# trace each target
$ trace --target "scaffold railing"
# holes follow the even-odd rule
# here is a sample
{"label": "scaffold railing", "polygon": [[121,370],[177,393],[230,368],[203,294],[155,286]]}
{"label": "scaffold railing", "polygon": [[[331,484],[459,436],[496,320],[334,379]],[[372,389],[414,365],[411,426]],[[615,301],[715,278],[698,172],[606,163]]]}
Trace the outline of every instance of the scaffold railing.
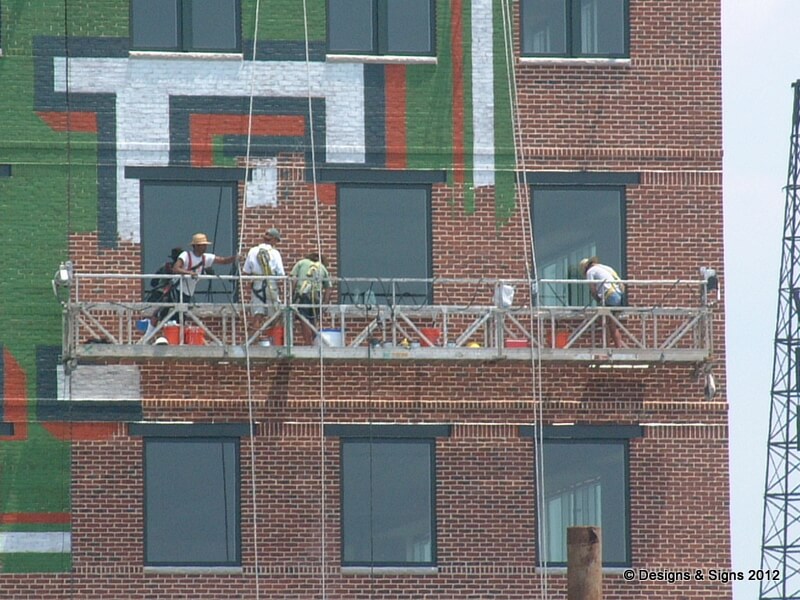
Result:
{"label": "scaffold railing", "polygon": [[[528,280],[496,279],[331,279],[331,299],[314,306],[319,318],[309,317],[311,306],[296,302],[292,277],[198,276],[198,283],[208,282],[205,292],[167,302],[143,301],[151,282],[167,276],[74,272],[64,302],[64,360],[109,358],[236,358],[250,352],[257,356],[313,357],[321,351],[332,359],[365,357],[447,359],[530,359],[531,354],[548,360],[612,360],[632,362],[703,362],[712,355],[712,311],[716,300],[709,295],[707,280],[626,280],[626,302],[620,307],[600,306],[590,300],[588,281],[564,279],[541,280],[532,285]],[[250,303],[252,284],[262,285],[268,279],[278,299],[262,317],[253,316]],[[304,345],[300,327],[308,328],[315,343]],[[616,346],[610,333],[614,327],[621,331],[622,345]]]}

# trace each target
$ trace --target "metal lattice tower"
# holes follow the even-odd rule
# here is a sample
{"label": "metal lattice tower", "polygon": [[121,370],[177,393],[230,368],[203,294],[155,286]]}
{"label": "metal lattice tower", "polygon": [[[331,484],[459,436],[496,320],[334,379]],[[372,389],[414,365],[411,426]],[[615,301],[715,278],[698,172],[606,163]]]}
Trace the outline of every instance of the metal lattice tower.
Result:
{"label": "metal lattice tower", "polygon": [[774,344],[774,355],[762,533],[762,569],[778,573],[777,579],[763,579],[760,585],[760,599],[800,599],[800,451],[798,435],[798,410],[800,400],[800,193],[800,80],[793,83],[794,95],[789,165],[787,183],[777,317]]}

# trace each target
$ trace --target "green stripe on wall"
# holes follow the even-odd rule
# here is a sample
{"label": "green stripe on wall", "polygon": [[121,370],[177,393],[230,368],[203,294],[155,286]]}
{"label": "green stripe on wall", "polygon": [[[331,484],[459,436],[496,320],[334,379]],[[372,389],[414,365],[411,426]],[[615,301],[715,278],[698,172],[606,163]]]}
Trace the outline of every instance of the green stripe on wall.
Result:
{"label": "green stripe on wall", "polygon": [[[505,0],[495,0],[493,6],[494,32],[494,47],[495,137],[495,214],[497,226],[501,228],[512,216],[516,207],[515,188],[515,179],[516,157],[515,159],[511,111],[509,103],[510,94],[509,89],[508,66],[505,49],[502,4]],[[512,8],[514,3],[508,2]]]}

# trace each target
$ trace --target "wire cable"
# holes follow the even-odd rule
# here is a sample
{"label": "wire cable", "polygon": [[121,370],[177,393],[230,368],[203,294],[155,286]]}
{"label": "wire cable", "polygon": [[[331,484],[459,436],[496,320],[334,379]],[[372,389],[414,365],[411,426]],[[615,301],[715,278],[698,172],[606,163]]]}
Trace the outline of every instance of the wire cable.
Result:
{"label": "wire cable", "polygon": [[[252,381],[252,366],[250,352],[247,312],[248,308],[245,302],[244,285],[241,268],[237,268],[238,274],[239,298],[243,324],[244,343],[249,430],[250,455],[251,496],[253,516],[253,529],[254,564],[256,595],[256,600],[260,599],[260,575],[258,521],[258,510],[256,476],[256,437],[254,417]],[[260,7],[260,0],[256,0],[251,65],[246,147],[245,164],[244,189],[242,203],[242,212],[237,257],[241,256],[243,245],[248,189],[252,135],[255,88],[256,61]]]}
{"label": "wire cable", "polygon": [[[522,126],[518,108],[519,98],[514,64],[513,23],[512,9],[508,0],[502,0],[501,5],[502,11],[504,43],[512,131],[517,168],[521,173],[523,191],[520,212],[521,227],[525,249],[524,257],[525,275],[531,297],[529,305],[531,326],[535,324],[535,331],[538,347],[538,352],[531,351],[531,391],[534,408],[535,483],[537,499],[537,528],[542,576],[540,580],[541,598],[548,598],[547,533],[547,520],[544,512],[545,508],[544,484],[545,480],[544,459],[542,388],[542,363],[541,352],[543,345],[541,312],[538,305],[540,295],[534,292],[534,282],[538,292],[538,276],[535,253],[535,241],[533,236],[530,204],[530,190],[527,179],[527,170],[522,133]],[[516,186],[520,180],[516,177]]]}
{"label": "wire cable", "polygon": [[[325,368],[323,352],[324,341],[321,330],[323,293],[318,294],[318,312],[319,318],[317,326],[319,330],[317,335],[318,345],[319,387],[319,439],[320,461],[320,531],[321,597],[324,600],[327,596],[326,559],[326,529],[325,516],[326,498],[325,471],[326,457],[324,427],[326,418],[325,409]],[[308,27],[308,15],[307,0],[303,0],[304,45],[306,73],[309,138],[316,239],[317,251],[320,261],[322,261],[320,216],[316,162],[316,152],[312,95],[310,49]]]}

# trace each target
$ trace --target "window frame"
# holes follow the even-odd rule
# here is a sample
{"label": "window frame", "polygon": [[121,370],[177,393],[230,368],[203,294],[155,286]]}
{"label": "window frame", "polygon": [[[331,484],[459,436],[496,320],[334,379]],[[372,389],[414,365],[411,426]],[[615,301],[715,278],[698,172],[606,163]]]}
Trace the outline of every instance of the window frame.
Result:
{"label": "window frame", "polygon": [[525,52],[525,45],[526,32],[524,28],[526,10],[532,10],[530,4],[536,0],[520,0],[520,57],[527,58],[574,59],[630,59],[630,0],[623,0],[622,15],[623,21],[622,25],[623,45],[623,52],[599,53],[583,53],[580,49],[581,17],[580,12],[580,0],[563,0],[565,7],[565,52]]}
{"label": "window frame", "polygon": [[[427,0],[429,7],[430,34],[431,46],[430,50],[425,52],[415,51],[400,52],[388,50],[388,33],[389,29],[388,4],[389,0],[370,0],[373,6],[373,32],[372,47],[368,50],[349,50],[331,49],[330,45],[331,33],[331,18],[326,18],[326,51],[328,55],[339,56],[357,55],[381,57],[437,57],[436,0]],[[331,14],[331,0],[326,0],[326,16]]]}
{"label": "window frame", "polygon": [[[537,481],[537,465],[540,457],[543,457],[544,447],[540,453],[536,446],[539,438],[546,447],[547,443],[613,445],[623,446],[623,459],[622,472],[624,489],[621,494],[624,502],[625,518],[623,523],[625,542],[625,561],[603,560],[602,568],[629,567],[633,564],[631,498],[630,440],[644,437],[644,428],[639,425],[595,425],[547,426],[540,427],[529,425],[519,427],[521,437],[532,438],[534,445],[534,482]],[[546,560],[541,545],[541,536],[536,535],[536,551],[537,563],[541,566],[565,567],[567,562]],[[546,517],[547,507],[537,503],[537,525]],[[545,468],[545,480],[547,476]]]}
{"label": "window frame", "polygon": [[[325,424],[323,430],[325,438],[334,437],[340,438],[339,459],[340,508],[340,561],[342,568],[353,569],[376,569],[386,568],[417,572],[418,569],[436,569],[438,558],[438,528],[436,491],[437,483],[437,461],[436,446],[437,438],[446,438],[452,435],[452,425],[444,424],[387,424],[373,425],[337,423]],[[344,561],[344,472],[343,447],[346,442],[376,442],[381,440],[387,442],[420,442],[430,444],[429,448],[431,481],[431,561],[427,563],[374,563],[359,564]]]}
{"label": "window frame", "polygon": [[[338,289],[338,296],[341,303],[356,304],[369,304],[368,300],[360,297],[360,292],[354,296],[347,281],[348,277],[355,279],[363,278],[368,279],[373,278],[347,274],[347,263],[342,261],[342,246],[343,238],[342,231],[343,205],[342,192],[348,189],[420,190],[425,193],[425,236],[428,242],[425,270],[429,279],[433,279],[433,250],[434,252],[432,213],[432,185],[428,183],[400,183],[340,182],[336,188],[337,216],[337,250],[339,278]],[[390,280],[395,278],[395,274],[390,274],[384,277],[375,277],[365,293],[374,292],[374,297],[378,304],[392,304],[391,288],[387,294],[379,289],[376,294],[373,287],[383,280]],[[433,293],[432,284],[427,283],[423,301],[413,303],[424,305],[433,303]]]}
{"label": "window frame", "polygon": [[[619,193],[618,204],[620,235],[619,245],[620,257],[619,264],[610,264],[615,261],[600,253],[600,261],[606,261],[617,270],[621,279],[626,279],[627,273],[627,189],[625,184],[609,182],[596,184],[582,183],[569,184],[565,183],[533,183],[529,185],[530,199],[531,231],[534,232],[534,244],[537,244],[535,232],[536,223],[535,212],[536,193],[544,191],[573,191],[577,192],[598,191],[613,191]],[[588,287],[581,284],[562,284],[567,287],[567,299],[564,306],[578,306],[587,305],[590,301]],[[537,260],[536,272],[539,279],[546,279],[541,276],[541,266]],[[582,274],[576,273],[576,279],[584,279]],[[577,298],[579,302],[572,302],[572,298]],[[540,249],[537,245],[537,258]],[[589,253],[586,257],[593,255],[595,253]],[[559,277],[560,280],[569,277]],[[540,289],[540,293],[546,291]],[[554,306],[562,306],[561,303]]]}
{"label": "window frame", "polygon": [[[212,432],[200,430],[195,435],[184,429],[183,434],[156,429],[151,436],[145,432],[142,447],[143,479],[143,565],[149,568],[171,568],[194,567],[201,568],[242,567],[242,515],[241,504],[242,500],[241,481],[241,441],[239,437],[224,435],[201,435],[204,433],[208,434]],[[236,523],[228,526],[233,528],[235,558],[229,561],[201,561],[197,560],[169,561],[162,561],[150,560],[148,554],[150,544],[148,538],[148,513],[151,509],[148,500],[148,483],[147,444],[162,442],[190,444],[204,443],[233,444],[235,467],[231,475],[234,479],[232,483],[236,495],[233,513]],[[228,486],[228,481],[223,481],[223,485]],[[225,514],[223,518],[227,519],[229,515]],[[158,436],[157,431],[163,434]]]}
{"label": "window frame", "polygon": [[[228,178],[210,173],[211,178],[203,179],[195,174],[193,179],[183,179],[184,173],[180,170],[163,172],[157,169],[140,174],[145,177],[139,179],[140,251],[141,274],[147,274],[145,262],[148,241],[145,236],[146,203],[146,190],[148,186],[192,188],[224,188],[230,190],[230,209],[231,245],[230,254],[235,254],[238,246],[238,222],[239,182],[237,172],[224,173]],[[227,255],[225,250],[218,251],[219,232],[205,231],[203,227],[189,227],[185,230],[182,238],[166,242],[161,250],[154,252],[163,259],[155,264],[162,266],[169,256],[171,248],[180,246],[184,251],[190,251],[191,231],[195,232],[199,231],[204,232],[211,238],[212,248],[206,251],[223,256]],[[231,291],[226,288],[231,282],[211,280],[198,282],[194,301],[203,302],[202,298],[209,295],[214,302],[219,294],[224,296],[224,303],[238,298],[238,286],[233,285]],[[215,229],[219,226],[222,203],[221,197],[216,216]],[[143,298],[147,293],[150,285],[149,280],[142,279]],[[234,268],[222,264],[222,268]],[[222,290],[215,289],[221,285]],[[148,256],[152,255],[148,250]]]}
{"label": "window frame", "polygon": [[[436,442],[435,438],[429,438],[375,437],[371,438],[357,437],[341,437],[340,442],[339,456],[340,464],[340,563],[342,567],[412,568],[436,567],[438,558],[437,537],[436,490],[437,479]],[[345,555],[345,537],[346,533],[345,522],[345,452],[346,446],[351,443],[386,444],[405,444],[424,445],[428,447],[429,468],[430,476],[429,486],[430,502],[430,530],[431,536],[430,545],[431,561],[378,561],[346,560]],[[373,491],[371,499],[371,504],[376,499]]]}
{"label": "window frame", "polygon": [[177,29],[176,33],[177,45],[171,48],[160,47],[140,46],[135,44],[134,27],[134,5],[137,0],[131,0],[129,4],[129,37],[131,50],[135,52],[151,52],[193,54],[242,54],[242,15],[241,0],[233,0],[234,8],[234,19],[236,27],[235,34],[236,40],[234,48],[202,49],[192,48],[192,29],[189,25],[191,17],[191,6],[192,0],[171,0],[177,8]]}

